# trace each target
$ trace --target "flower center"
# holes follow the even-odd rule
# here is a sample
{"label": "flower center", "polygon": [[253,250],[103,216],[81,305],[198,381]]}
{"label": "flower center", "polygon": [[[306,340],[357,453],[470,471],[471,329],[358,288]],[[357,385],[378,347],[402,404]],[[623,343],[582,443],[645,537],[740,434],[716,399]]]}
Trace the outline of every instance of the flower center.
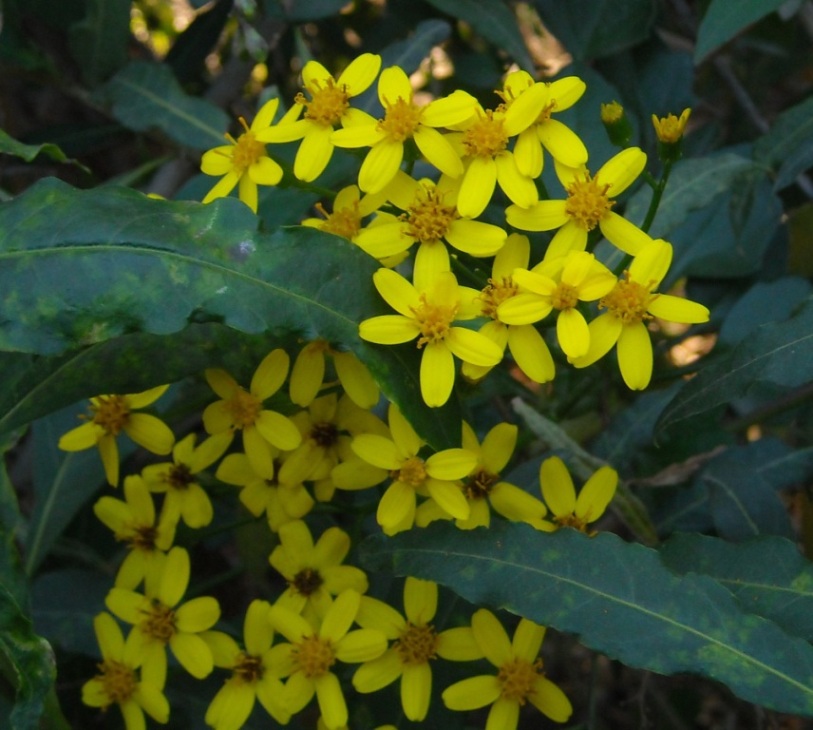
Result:
{"label": "flower center", "polygon": [[134,670],[120,662],[109,659],[97,665],[101,673],[98,677],[103,686],[104,692],[112,703],[122,704],[130,699],[136,690],[138,684]]}
{"label": "flower center", "polygon": [[124,396],[118,395],[104,395],[95,398],[90,407],[93,422],[99,425],[112,435],[117,436],[128,422],[130,414],[129,404]]}
{"label": "flower center", "polygon": [[227,139],[235,145],[232,155],[233,166],[236,171],[242,174],[252,165],[256,163],[261,157],[267,156],[266,153],[265,145],[255,139],[255,135],[249,128],[244,118],[240,116],[239,121],[246,131],[235,140],[231,135],[227,135]]}
{"label": "flower center", "polygon": [[349,107],[349,96],[344,85],[340,87],[336,86],[333,79],[328,79],[325,86],[315,80],[307,89],[313,98],[308,102],[302,93],[298,93],[295,99],[295,103],[304,105],[306,109],[304,116],[324,126],[333,126],[338,123]]}
{"label": "flower center", "polygon": [[229,399],[224,402],[224,406],[230,415],[234,428],[240,429],[254,425],[262,409],[262,402],[255,396],[241,387],[238,387]]}
{"label": "flower center", "polygon": [[330,668],[335,662],[335,656],[332,644],[329,640],[323,639],[317,636],[309,636],[303,638],[301,642],[295,645],[292,653],[294,661],[306,678],[318,678],[328,673]]}
{"label": "flower center", "polygon": [[569,514],[565,515],[554,517],[554,521],[562,527],[569,527],[585,533],[587,532],[587,525],[590,520],[589,514],[582,518],[581,518],[574,514]]}
{"label": "flower center", "polygon": [[464,491],[468,499],[473,500],[486,498],[493,487],[499,480],[499,475],[489,472],[485,469],[481,469],[469,477],[465,482]]}
{"label": "flower center", "polygon": [[401,219],[407,221],[406,234],[423,243],[439,241],[446,233],[449,227],[457,216],[455,206],[442,205],[443,194],[429,187],[425,187],[416,197],[416,200]]}
{"label": "flower center", "polygon": [[401,142],[412,137],[420,122],[422,114],[422,109],[400,97],[393,103],[386,101],[386,109],[385,118],[378,121],[378,128],[387,133],[392,141]]}
{"label": "flower center", "polygon": [[141,623],[141,629],[143,633],[154,639],[166,644],[176,632],[175,619],[174,611],[155,598],[153,598],[149,609],[141,611],[147,616]]}
{"label": "flower center", "polygon": [[262,679],[264,672],[264,668],[260,657],[241,652],[233,669],[233,676],[242,682],[247,683],[255,683]]}
{"label": "flower center", "polygon": [[423,459],[416,456],[412,456],[403,463],[400,469],[395,471],[391,474],[392,478],[403,482],[414,488],[421,487],[428,477]]}
{"label": "flower center", "polygon": [[649,289],[629,278],[629,271],[624,271],[624,279],[619,280],[611,291],[600,300],[599,307],[605,308],[625,325],[635,324],[653,318],[647,311],[649,304],[658,296],[652,294]]}
{"label": "flower center", "polygon": [[551,294],[551,303],[554,308],[561,310],[573,308],[578,304],[578,290],[571,285],[564,282],[560,282]]}
{"label": "flower center", "polygon": [[553,100],[546,105],[542,110],[537,118],[536,123],[540,124],[550,120],[551,114],[555,111],[557,104],[555,100]]}
{"label": "flower center", "polygon": [[594,179],[586,172],[583,179],[575,179],[567,188],[568,197],[565,206],[565,212],[575,223],[579,227],[585,230],[590,231],[608,214],[616,202],[609,200],[607,193],[610,185],[600,185],[595,177]]}
{"label": "flower center", "polygon": [[321,226],[321,230],[341,236],[351,240],[359,233],[361,226],[361,219],[358,209],[358,202],[354,202],[353,207],[347,207],[336,210],[332,213],[328,213],[319,202],[315,207],[325,217],[325,221]]}
{"label": "flower center", "polygon": [[154,526],[142,525],[134,528],[134,532],[127,540],[130,549],[137,549],[147,551],[151,551],[155,550],[155,542],[158,536],[158,531]]}
{"label": "flower center", "polygon": [[330,448],[338,442],[339,432],[335,424],[329,422],[313,423],[309,436],[318,446],[324,449]]}
{"label": "flower center", "polygon": [[416,343],[419,349],[428,343],[435,343],[443,341],[448,333],[457,311],[457,305],[453,306],[436,305],[427,301],[426,296],[423,292],[420,296],[420,305],[416,308],[410,308],[413,312],[421,331],[421,336]]}
{"label": "flower center", "polygon": [[510,275],[499,280],[491,278],[488,280],[488,284],[481,292],[479,298],[482,302],[481,307],[482,314],[498,321],[497,310],[501,303],[515,296],[518,292],[518,288]]}
{"label": "flower center", "polygon": [[501,696],[506,699],[515,701],[524,706],[527,697],[533,690],[533,684],[540,672],[543,664],[538,658],[533,664],[524,659],[514,658],[503,664],[499,669],[498,678],[501,684]]}
{"label": "flower center", "polygon": [[299,595],[310,596],[322,585],[324,581],[319,571],[311,568],[304,568],[296,574],[290,584]]}
{"label": "flower center", "polygon": [[421,665],[436,657],[437,646],[439,637],[431,625],[419,626],[408,623],[406,627],[401,633],[394,646],[403,664],[408,665]]}
{"label": "flower center", "polygon": [[174,464],[170,469],[167,480],[171,488],[182,490],[186,490],[190,484],[196,481],[192,473],[190,467],[186,464]]}
{"label": "flower center", "polygon": [[502,118],[494,118],[492,110],[485,110],[485,116],[480,117],[471,127],[465,131],[462,142],[467,156],[492,157],[505,149],[508,143],[508,136],[505,130]]}

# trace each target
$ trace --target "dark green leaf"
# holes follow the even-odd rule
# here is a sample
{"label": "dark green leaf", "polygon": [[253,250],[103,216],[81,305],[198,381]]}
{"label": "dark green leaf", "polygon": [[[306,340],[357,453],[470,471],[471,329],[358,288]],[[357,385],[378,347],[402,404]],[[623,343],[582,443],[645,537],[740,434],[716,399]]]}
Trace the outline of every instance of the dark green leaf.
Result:
{"label": "dark green leaf", "polygon": [[813,379],[813,300],[808,299],[802,309],[793,317],[781,323],[764,325],[730,352],[701,370],[696,377],[688,381],[662,415],[657,430],[665,430],[744,395],[756,382],[765,382],[790,388],[801,385]]}
{"label": "dark green leaf", "polygon": [[745,610],[768,618],[790,633],[813,641],[813,565],[801,554],[793,542],[779,537],[761,537],[735,544],[720,539],[694,534],[677,534],[666,541],[660,550],[661,558],[670,569],[682,574],[692,572],[708,575],[732,592]]}
{"label": "dark green leaf", "polygon": [[428,0],[429,4],[442,12],[467,23],[478,33],[492,43],[496,49],[502,49],[521,67],[533,73],[535,67],[519,29],[514,12],[501,0]]}
{"label": "dark green leaf", "polygon": [[656,16],[656,3],[651,0],[630,0],[620,3],[609,0],[583,0],[579,2],[562,2],[558,0],[535,0],[534,4],[543,22],[577,60],[589,60],[617,53],[646,39]]}
{"label": "dark green leaf", "polygon": [[[350,348],[366,363],[391,399],[399,405],[418,431],[437,448],[459,442],[460,414],[455,404],[431,412],[422,405],[418,378],[420,354],[413,345],[390,347],[369,345],[358,338],[358,323],[366,317],[391,312],[374,289],[371,276],[379,264],[346,240],[308,228],[280,229],[271,234],[256,232],[257,219],[244,204],[231,198],[208,204],[154,200],[128,189],[114,187],[82,192],[52,179],[38,183],[13,201],[0,206],[0,286],[6,295],[0,329],[0,349],[54,355],[136,332],[167,335],[179,332],[190,322],[218,322],[248,334],[268,333],[276,338],[294,333],[309,339],[321,337],[342,348]],[[95,382],[96,392],[108,392],[104,382]]]}
{"label": "dark green leaf", "polygon": [[813,97],[781,113],[769,132],[757,141],[754,148],[755,159],[773,168],[776,172],[777,178],[775,184],[776,189],[781,189],[792,183],[798,175],[813,165]]}
{"label": "dark green leaf", "polygon": [[219,0],[208,9],[197,14],[192,22],[175,40],[164,60],[173,71],[175,76],[182,85],[198,78],[205,66],[206,57],[211,53],[223,31],[224,26],[230,16],[233,5],[233,0]]}
{"label": "dark green leaf", "polygon": [[128,62],[128,43],[130,36],[130,22],[131,2],[127,0],[86,0],[86,14],[83,20],[70,28],[68,36],[71,52],[81,68],[83,77],[89,85],[94,86],[110,77]]}
{"label": "dark green leaf", "polygon": [[448,524],[433,524],[428,529],[407,531],[390,539],[378,534],[362,544],[364,563],[370,568],[433,580],[447,586],[472,603],[507,610],[556,629],[577,634],[585,645],[630,665],[665,674],[680,672],[699,673],[723,682],[743,699],[785,712],[813,715],[813,648],[805,640],[790,636],[766,619],[743,611],[728,591],[708,577],[691,574],[679,578],[665,568],[656,551],[603,532],[593,539],[568,528],[553,534],[540,533],[521,523],[496,522],[488,529],[460,531]]}
{"label": "dark green leaf", "polygon": [[411,34],[405,40],[394,43],[382,50],[382,68],[393,66],[400,66],[408,75],[416,70],[427,56],[433,47],[445,41],[451,33],[451,28],[447,22],[436,19],[429,19],[418,23]]}
{"label": "dark green leaf", "polygon": [[307,0],[307,2],[284,0],[267,0],[265,4],[266,11],[270,16],[295,22],[299,22],[324,19],[337,14],[348,3],[344,0]]}
{"label": "dark green leaf", "polygon": [[100,102],[109,106],[114,117],[127,128],[137,131],[158,130],[179,144],[195,149],[206,149],[225,144],[224,134],[228,129],[230,120],[222,110],[202,99],[187,95],[179,85],[169,68],[163,64],[144,61],[134,61],[125,67],[97,91]]}
{"label": "dark green leaf", "polygon": [[759,20],[779,8],[786,0],[738,0],[734,4],[728,0],[712,0],[704,16],[699,29],[694,55],[695,63],[699,63],[715,50],[730,40],[749,25]]}
{"label": "dark green leaf", "polygon": [[5,131],[0,130],[0,153],[11,155],[21,158],[27,162],[34,160],[38,155],[43,154],[55,161],[70,163],[76,165],[85,171],[88,169],[74,160],[69,159],[65,154],[57,145],[50,143],[31,145],[22,143],[8,135]]}

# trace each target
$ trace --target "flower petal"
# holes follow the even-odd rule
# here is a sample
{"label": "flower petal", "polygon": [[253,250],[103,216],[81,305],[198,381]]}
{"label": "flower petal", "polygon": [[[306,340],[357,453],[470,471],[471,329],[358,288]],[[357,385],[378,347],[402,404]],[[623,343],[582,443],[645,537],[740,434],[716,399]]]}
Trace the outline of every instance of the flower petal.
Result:
{"label": "flower petal", "polygon": [[543,496],[548,507],[555,516],[560,517],[572,515],[576,504],[576,493],[572,478],[564,462],[557,455],[547,459],[541,464],[539,477]]}
{"label": "flower petal", "polygon": [[653,354],[650,336],[646,326],[640,322],[635,324],[624,326],[618,341],[617,351],[619,366],[623,378],[628,387],[633,390],[642,390],[646,388],[651,380],[653,365]]}
{"label": "flower petal", "polygon": [[[426,344],[421,358],[420,375],[421,392],[425,403],[430,407],[439,407],[447,402],[453,388],[455,376],[455,369],[452,353],[445,342]],[[488,345],[494,345],[490,341]]]}

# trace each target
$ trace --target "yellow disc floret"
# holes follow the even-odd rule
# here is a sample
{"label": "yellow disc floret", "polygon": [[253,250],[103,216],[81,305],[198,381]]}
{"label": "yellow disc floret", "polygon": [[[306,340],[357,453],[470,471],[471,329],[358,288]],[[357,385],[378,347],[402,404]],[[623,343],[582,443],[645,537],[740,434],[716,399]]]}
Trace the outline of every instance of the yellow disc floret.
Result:
{"label": "yellow disc floret", "polygon": [[340,87],[336,85],[332,79],[327,79],[324,86],[317,81],[312,81],[312,87],[307,87],[312,97],[309,102],[302,93],[296,94],[295,103],[306,106],[304,116],[324,126],[331,127],[338,123],[349,107],[349,96],[345,86]]}
{"label": "yellow disc floret", "polygon": [[499,669],[498,680],[501,685],[501,697],[508,700],[512,700],[524,705],[528,696],[532,691],[534,683],[541,671],[542,664],[540,659],[533,663],[520,658],[514,658],[504,663]]}
{"label": "yellow disc floret", "polygon": [[244,683],[252,684],[257,682],[263,677],[264,669],[261,658],[257,656],[241,652],[237,660],[233,669],[233,677]]}
{"label": "yellow disc floret", "polygon": [[358,234],[361,228],[361,218],[358,201],[354,201],[353,205],[339,209],[334,210],[333,213],[328,213],[320,203],[316,204],[317,211],[326,219],[320,226],[321,230],[353,240]]}
{"label": "yellow disc floret", "polygon": [[577,288],[564,282],[560,282],[556,287],[551,294],[551,303],[554,308],[560,310],[569,309],[575,307],[579,300],[579,292]]}
{"label": "yellow disc floret", "polygon": [[653,299],[658,296],[651,293],[650,289],[637,282],[630,279],[629,272],[625,271],[624,278],[619,280],[613,289],[599,301],[599,307],[605,308],[625,325],[635,324],[653,317],[646,311]]}
{"label": "yellow disc floret", "polygon": [[230,415],[235,428],[240,429],[254,425],[262,409],[262,403],[256,396],[242,388],[238,387],[229,399],[224,401],[224,406]]}
{"label": "yellow disc floret", "polygon": [[469,477],[465,483],[464,490],[468,499],[473,500],[486,498],[494,486],[499,480],[499,475],[495,474],[484,469],[480,469]]}
{"label": "yellow disc floret", "polygon": [[310,568],[305,568],[296,574],[290,584],[293,589],[299,594],[307,597],[311,595],[319,589],[325,581],[318,570]]}
{"label": "yellow disc floret", "polygon": [[113,703],[121,704],[129,701],[137,688],[138,683],[133,669],[120,662],[108,659],[97,666],[101,673],[97,678],[101,681],[106,697]]}
{"label": "yellow disc floret", "polygon": [[467,156],[492,157],[506,149],[508,142],[508,135],[504,127],[503,119],[499,117],[495,118],[493,110],[485,110],[485,115],[481,117],[465,131],[462,142]]}
{"label": "yellow disc floret", "polygon": [[336,660],[334,650],[331,642],[318,636],[306,636],[302,641],[295,645],[292,654],[295,663],[306,678],[310,679],[322,677],[327,674]]}
{"label": "yellow disc floret", "polygon": [[412,456],[405,460],[398,471],[392,477],[413,487],[419,487],[424,484],[428,476],[423,459],[416,456]]}
{"label": "yellow disc floret", "polygon": [[410,206],[403,218],[407,223],[406,234],[420,242],[434,242],[443,238],[452,222],[457,217],[456,206],[443,205],[443,194],[426,186],[415,202]]}
{"label": "yellow disc floret", "polygon": [[407,623],[396,642],[394,647],[402,663],[406,665],[418,665],[425,664],[436,656],[439,636],[431,625],[419,626]]}
{"label": "yellow disc floret", "polygon": [[92,399],[90,408],[92,422],[102,427],[106,432],[116,436],[120,433],[128,422],[130,415],[130,409],[126,397],[119,395],[102,396]]}
{"label": "yellow disc floret", "polygon": [[481,292],[479,298],[482,303],[481,308],[482,314],[496,320],[499,319],[497,315],[497,309],[501,303],[515,296],[518,292],[518,287],[513,281],[512,276],[507,276],[500,279],[489,278],[488,284]]}
{"label": "yellow disc floret", "polygon": [[420,296],[420,305],[416,308],[412,308],[416,321],[420,327],[421,335],[416,343],[419,350],[424,344],[442,342],[449,332],[451,325],[455,318],[458,307],[433,304],[427,300],[424,292]]}
{"label": "yellow disc floret", "polygon": [[389,135],[391,140],[399,142],[412,138],[421,121],[422,109],[400,97],[393,104],[387,100],[385,118],[378,122],[378,127]]}
{"label": "yellow disc floret", "polygon": [[145,610],[145,618],[140,624],[142,632],[148,636],[156,640],[166,644],[176,632],[175,619],[175,615],[173,610],[166,606],[159,600],[154,598],[151,601],[149,609]]}
{"label": "yellow disc floret", "polygon": [[258,161],[261,157],[266,156],[266,150],[264,144],[256,140],[255,135],[249,128],[244,118],[240,116],[239,120],[246,131],[235,140],[231,135],[225,135],[230,142],[235,145],[232,156],[233,166],[236,172],[241,174]]}
{"label": "yellow disc floret", "polygon": [[565,206],[565,212],[578,227],[588,231],[594,229],[614,205],[615,201],[610,200],[607,194],[610,186],[600,184],[597,179],[585,173],[583,179],[577,177],[567,188],[568,197]]}

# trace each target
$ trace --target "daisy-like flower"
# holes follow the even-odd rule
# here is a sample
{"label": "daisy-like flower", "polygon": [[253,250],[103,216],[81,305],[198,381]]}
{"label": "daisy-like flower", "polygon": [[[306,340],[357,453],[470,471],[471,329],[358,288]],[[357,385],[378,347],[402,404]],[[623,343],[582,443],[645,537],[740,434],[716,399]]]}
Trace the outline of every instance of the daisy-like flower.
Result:
{"label": "daisy-like flower", "polygon": [[205,722],[217,730],[239,730],[249,718],[257,700],[266,711],[277,723],[286,724],[290,719],[290,715],[283,702],[283,686],[278,673],[272,668],[271,655],[274,632],[268,620],[269,605],[266,601],[255,599],[249,606],[246,612],[243,631],[244,649],[231,637],[220,631],[209,631],[203,636],[211,648],[216,667],[229,669],[233,672],[214,697],[206,711]]}
{"label": "daisy-like flower", "polygon": [[609,466],[604,466],[599,469],[587,480],[577,496],[572,478],[564,462],[557,456],[546,459],[540,466],[539,478],[543,497],[550,509],[554,527],[570,527],[592,535],[595,531],[588,531],[588,525],[598,520],[603,514],[614,496],[618,481],[618,473]]}
{"label": "daisy-like flower", "polygon": [[[506,423],[497,424],[486,435],[481,445],[472,427],[464,421],[462,435],[463,448],[477,456],[477,463],[463,481],[463,492],[470,505],[470,516],[467,520],[456,519],[456,526],[462,529],[471,529],[482,526],[488,527],[490,523],[490,506],[498,513],[509,520],[526,522],[542,530],[550,530],[549,524],[543,519],[548,512],[542,502],[518,487],[503,480],[500,474],[510,460],[516,445],[518,430],[517,426]],[[431,498],[417,508],[416,523],[421,528],[436,519],[452,519],[445,511]]]}
{"label": "daisy-like flower", "polygon": [[400,692],[403,712],[410,721],[419,722],[425,719],[430,703],[432,691],[432,670],[430,662],[438,658],[454,661],[469,661],[482,658],[483,654],[476,642],[471,627],[463,627],[437,632],[432,624],[437,608],[438,592],[437,583],[406,577],[403,599],[406,617],[384,602],[363,595],[356,621],[361,627],[381,630],[389,640],[394,642],[383,655],[362,665],[353,676],[353,685],[357,691],[364,693],[376,692],[400,678]]}
{"label": "daisy-like flower", "polygon": [[282,676],[288,676],[284,691],[286,705],[291,714],[299,713],[316,696],[323,720],[328,730],[335,730],[347,724],[348,711],[339,679],[330,669],[336,662],[359,663],[372,660],[383,654],[387,647],[387,640],[383,632],[375,629],[361,629],[350,631],[359,609],[361,596],[356,590],[348,589],[338,595],[328,608],[318,628],[310,624],[303,616],[279,604],[272,606],[268,614],[271,625],[291,642],[279,644],[272,649],[272,665]]}
{"label": "daisy-like flower", "polygon": [[143,730],[145,723],[144,712],[159,723],[168,723],[170,709],[168,701],[162,692],[166,677],[146,667],[140,667],[140,662],[133,647],[126,644],[119,626],[110,614],[102,613],[94,618],[93,625],[103,660],[98,666],[99,674],[85,683],[82,688],[82,700],[84,704],[106,710],[112,705],[117,704],[121,710],[126,730]]}
{"label": "daisy-like flower", "polygon": [[226,456],[219,466],[215,474],[216,478],[226,483],[240,487],[239,500],[257,518],[265,513],[270,530],[277,532],[283,524],[300,519],[309,513],[315,504],[314,500],[301,482],[286,482],[281,479],[279,466],[274,458],[274,477],[270,480],[258,474],[253,468],[247,456],[241,453],[234,453]]}
{"label": "daisy-like flower", "polygon": [[232,436],[228,431],[206,439],[196,449],[195,444],[196,434],[190,434],[174,445],[173,452],[173,463],[163,463],[147,466],[142,471],[142,476],[150,491],[166,494],[162,512],[173,522],[184,521],[189,527],[198,528],[208,525],[214,516],[211,502],[207,494],[196,480],[196,475],[210,466],[222,456],[232,441]]}
{"label": "daisy-like flower", "polygon": [[468,163],[458,191],[458,209],[462,217],[476,218],[485,210],[498,184],[511,201],[518,206],[529,207],[538,201],[538,193],[532,177],[520,171],[516,158],[516,152],[508,149],[510,139],[518,135],[537,121],[550,94],[544,83],[536,83],[522,92],[509,106],[501,105],[494,110],[477,107],[476,114],[465,123],[457,126],[463,131],[452,136],[462,148],[464,161]]}
{"label": "daisy-like flower", "polygon": [[160,455],[169,454],[174,444],[175,438],[170,428],[154,415],[134,412],[152,404],[168,389],[168,384],[135,394],[121,395],[101,395],[90,399],[89,416],[79,416],[86,422],[61,436],[58,443],[60,449],[71,452],[83,450],[97,446],[101,456],[107,480],[110,485],[117,486],[119,479],[119,455],[116,438],[123,431],[136,443],[153,453]]}
{"label": "daisy-like flower", "polygon": [[366,120],[334,132],[331,139],[335,146],[348,148],[371,147],[360,169],[358,183],[363,192],[374,193],[383,190],[396,175],[404,156],[404,143],[411,138],[425,158],[440,171],[455,179],[463,173],[463,166],[459,156],[452,145],[436,128],[460,124],[475,112],[476,100],[470,94],[459,90],[446,97],[435,100],[424,106],[418,106],[414,101],[414,93],[407,74],[400,67],[390,67],[381,72],[378,84],[378,97],[385,111],[384,119],[376,120],[368,114]]}
{"label": "daisy-like flower", "polygon": [[280,543],[269,556],[269,563],[288,581],[288,587],[275,603],[299,614],[303,613],[317,622],[326,615],[333,597],[347,589],[353,589],[359,593],[365,593],[369,585],[366,574],[358,567],[342,564],[350,549],[351,543],[349,536],[338,527],[332,527],[323,532],[315,544],[307,525],[302,521],[293,521],[281,526],[279,530]]}
{"label": "daisy-like flower", "polygon": [[571,250],[585,251],[589,232],[598,226],[605,237],[625,253],[635,255],[651,238],[636,226],[612,210],[616,197],[626,190],[639,176],[646,164],[646,154],[636,146],[618,152],[593,175],[583,166],[576,168],[555,164],[556,172],[567,193],[566,200],[542,200],[529,207],[513,205],[506,208],[506,218],[510,225],[525,231],[543,231],[559,229],[553,237],[546,253],[546,259],[558,258]]}
{"label": "daisy-like flower", "polygon": [[[250,127],[242,116],[238,119],[244,130],[236,139],[229,134],[224,135],[230,144],[216,147],[204,153],[201,160],[201,169],[204,174],[222,177],[203,198],[203,203],[208,203],[218,198],[225,197],[237,186],[239,199],[247,205],[256,213],[258,205],[258,185],[274,186],[282,179],[283,171],[279,164],[268,156],[265,144],[258,139],[258,133],[270,127],[279,105],[279,98],[274,98],[265,103],[258,111]],[[294,107],[284,118],[281,123],[289,122],[292,112],[299,111]]]}
{"label": "daisy-like flower", "polygon": [[585,251],[571,251],[562,259],[547,261],[531,270],[515,268],[512,279],[520,288],[519,293],[498,305],[498,315],[501,321],[511,325],[528,325],[542,320],[553,310],[558,310],[556,328],[559,345],[570,359],[584,355],[589,348],[590,334],[586,320],[577,307],[580,301],[594,301],[607,294],[613,287],[617,280],[610,270],[596,260],[594,255]]}
{"label": "daisy-like flower", "polygon": [[307,343],[300,351],[293,365],[289,387],[289,394],[294,403],[303,407],[310,405],[324,383],[326,368],[325,355],[330,354],[340,384],[349,398],[361,408],[369,409],[378,403],[380,395],[379,387],[367,368],[352,351],[340,351],[333,348],[322,338]]}
{"label": "daisy-like flower", "polygon": [[[417,455],[424,444],[395,404],[389,406],[389,423],[392,439],[370,433],[357,436],[351,444],[353,451],[364,461],[378,470],[378,484],[389,475],[393,478],[381,499],[377,511],[377,521],[387,536],[411,528],[414,524],[418,494],[431,497],[443,510],[456,519],[467,520],[470,515],[470,506],[457,482],[471,472],[477,461],[477,455],[465,448],[451,448],[436,453],[425,459]],[[352,467],[334,469],[334,479],[339,489],[356,478]]]}
{"label": "daisy-like flower", "polygon": [[670,114],[665,117],[660,118],[653,114],[652,121],[659,142],[666,144],[674,144],[681,140],[684,134],[691,112],[690,108],[684,109],[679,118],[675,114]]}
{"label": "daisy-like flower", "polygon": [[[563,123],[553,118],[552,114],[563,111],[573,106],[581,97],[586,89],[586,83],[576,76],[569,76],[545,84],[548,94],[545,104],[536,121],[518,135],[514,150],[515,159],[520,173],[536,179],[541,173],[543,168],[543,147],[559,162],[570,167],[577,167],[586,163],[588,158],[588,151],[580,138]],[[520,70],[511,73],[506,78],[500,95],[508,106],[525,91],[536,83],[527,71]]]}
{"label": "daisy-like flower", "polygon": [[480,333],[454,325],[455,321],[475,318],[480,313],[475,301],[476,291],[459,286],[453,273],[446,271],[436,273],[425,282],[416,282],[415,286],[395,271],[381,268],[373,275],[374,283],[380,294],[398,314],[373,317],[363,321],[359,326],[359,334],[362,339],[379,344],[400,344],[417,338],[418,349],[423,348],[420,373],[421,392],[425,403],[431,407],[441,406],[449,399],[454,383],[455,373],[454,356],[475,365],[492,366],[500,361],[503,353],[499,346]]}
{"label": "daisy-like flower", "polygon": [[249,390],[244,389],[223,369],[206,369],[205,374],[206,380],[220,399],[208,405],[203,414],[203,423],[207,432],[212,435],[242,430],[244,449],[255,471],[266,478],[272,479],[274,475],[271,446],[285,451],[294,449],[302,442],[299,431],[289,418],[275,411],[264,409],[263,403],[280,389],[288,374],[290,359],[283,349],[275,349],[264,358],[253,375]]}
{"label": "daisy-like flower", "polygon": [[364,219],[371,215],[387,202],[386,195],[382,192],[361,196],[358,186],[351,185],[345,187],[338,191],[332,205],[332,212],[328,211],[321,203],[317,203],[315,207],[321,217],[311,217],[303,220],[301,225],[314,228],[343,237],[355,243],[362,229]]}
{"label": "daisy-like flower", "polygon": [[554,722],[566,722],[572,714],[571,703],[561,689],[544,675],[542,661],[538,656],[546,629],[526,619],[520,621],[511,640],[497,618],[488,609],[480,609],[472,616],[472,627],[475,639],[489,662],[498,669],[497,675],[482,675],[465,679],[450,686],[441,694],[445,705],[451,710],[468,711],[491,705],[486,725],[486,730],[515,730],[518,723],[520,707],[528,701]]}
{"label": "daisy-like flower", "polygon": [[415,260],[415,278],[424,277],[430,272],[448,271],[450,267],[449,256],[445,243],[474,257],[494,256],[504,245],[507,235],[503,229],[494,225],[461,217],[457,210],[455,194],[444,178],[437,184],[428,179],[417,181],[400,170],[386,190],[388,199],[404,212],[401,216],[389,218],[380,224],[369,227],[360,233],[357,240],[359,246],[376,258],[381,259],[401,253],[417,242],[419,245]]}
{"label": "daisy-like flower", "polygon": [[[512,233],[494,259],[491,276],[476,301],[483,317],[490,318],[478,331],[495,343],[504,352],[507,346],[518,367],[534,382],[543,383],[552,380],[555,374],[555,365],[548,346],[539,331],[532,325],[509,325],[500,318],[499,305],[519,295],[519,287],[513,279],[513,272],[517,269],[528,269],[530,254],[530,243],[528,237],[521,234]],[[461,368],[462,375],[474,381],[482,379],[489,371],[491,367],[477,366],[464,362]]]}
{"label": "daisy-like flower", "polygon": [[677,296],[655,293],[656,289],[665,276],[671,263],[673,251],[671,244],[659,239],[643,248],[635,257],[629,269],[610,292],[600,299],[598,307],[608,310],[590,323],[590,347],[586,354],[571,361],[576,368],[586,367],[600,359],[617,343],[618,362],[624,381],[631,390],[645,389],[651,380],[653,365],[653,352],[649,333],[645,322],[655,317],[670,321],[689,324],[706,322],[709,318],[709,309],[700,304]]}
{"label": "daisy-like flower", "polygon": [[201,638],[200,633],[209,630],[220,618],[220,608],[216,599],[209,596],[196,597],[178,606],[188,586],[190,574],[189,552],[177,546],[170,550],[154,575],[147,573],[144,594],[121,588],[112,588],[106,598],[107,608],[120,619],[134,626],[127,640],[128,645],[132,644],[136,655],[145,668],[156,666],[155,673],[166,672],[167,661],[165,647],[169,647],[180,664],[193,676],[200,679],[207,676],[213,670],[213,656],[209,645]]}
{"label": "daisy-like flower", "polygon": [[144,580],[146,574],[157,569],[156,562],[162,559],[173,543],[177,521],[170,520],[163,511],[156,525],[156,513],[152,496],[142,478],[132,474],[124,479],[124,501],[108,496],[101,497],[93,506],[94,513],[114,534],[116,540],[125,542],[129,552],[119,568],[114,585],[119,588],[134,589]]}
{"label": "daisy-like flower", "polygon": [[348,126],[363,122],[366,115],[350,107],[350,99],[367,90],[375,80],[381,65],[381,57],[375,54],[365,53],[355,58],[336,79],[318,62],[313,60],[306,63],[302,71],[303,85],[310,99],[300,92],[295,99],[295,104],[305,109],[301,119],[291,123],[261,130],[257,135],[258,141],[275,143],[301,140],[294,164],[294,173],[297,178],[306,182],[314,181],[326,168],[332,156],[334,147],[330,137],[337,125]]}

